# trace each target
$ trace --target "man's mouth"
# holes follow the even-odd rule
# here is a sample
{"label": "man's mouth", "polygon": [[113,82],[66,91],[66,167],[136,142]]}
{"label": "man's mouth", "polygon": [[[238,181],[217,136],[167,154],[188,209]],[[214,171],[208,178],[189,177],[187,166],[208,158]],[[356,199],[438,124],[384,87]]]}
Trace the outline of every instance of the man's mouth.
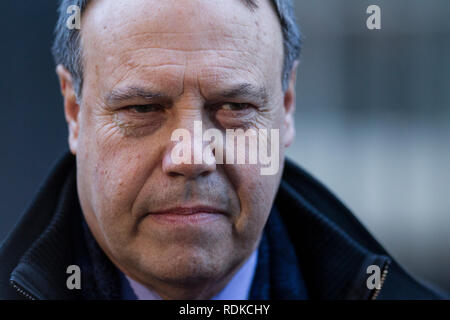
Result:
{"label": "man's mouth", "polygon": [[158,211],[150,212],[147,217],[153,220],[159,222],[174,224],[195,224],[202,223],[211,222],[226,215],[226,212],[218,208],[213,207],[209,206],[196,206],[192,207],[176,207]]}

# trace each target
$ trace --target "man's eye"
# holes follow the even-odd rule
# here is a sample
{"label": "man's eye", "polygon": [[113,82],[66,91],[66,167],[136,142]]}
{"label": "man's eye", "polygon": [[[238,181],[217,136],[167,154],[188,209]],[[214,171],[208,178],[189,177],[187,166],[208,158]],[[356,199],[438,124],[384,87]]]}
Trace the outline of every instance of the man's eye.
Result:
{"label": "man's eye", "polygon": [[251,107],[250,106],[250,105],[246,103],[224,103],[217,108],[220,109],[224,110],[237,111],[244,110]]}
{"label": "man's eye", "polygon": [[127,107],[128,110],[134,111],[138,113],[146,113],[151,112],[158,111],[162,110],[163,107],[159,105],[151,104],[147,105],[136,105]]}

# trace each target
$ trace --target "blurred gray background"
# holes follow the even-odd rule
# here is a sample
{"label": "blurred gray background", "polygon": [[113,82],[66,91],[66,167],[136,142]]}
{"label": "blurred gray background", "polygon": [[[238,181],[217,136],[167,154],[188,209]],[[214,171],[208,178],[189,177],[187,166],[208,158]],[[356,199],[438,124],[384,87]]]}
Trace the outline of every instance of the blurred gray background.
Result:
{"label": "blurred gray background", "polygon": [[[296,1],[298,17],[304,36],[304,48],[297,86],[297,139],[288,154],[328,186],[349,207],[396,259],[411,273],[450,291],[450,0],[406,0],[384,1],[338,0]],[[381,30],[368,30],[366,26],[366,9],[372,3],[381,7]]]}
{"label": "blurred gray background", "polygon": [[[450,0],[398,0],[392,1],[334,0],[306,1],[294,0],[298,17],[304,36],[304,45],[297,86],[297,139],[287,154],[313,174],[333,191],[406,269],[423,280],[450,292],[450,90]],[[65,151],[67,138],[62,106],[50,51],[52,32],[56,18],[56,1],[8,0],[2,2],[0,25],[2,36],[0,93],[2,98],[0,137],[3,152],[0,161],[0,242],[5,237],[31,199],[57,157]],[[382,30],[368,30],[366,26],[366,9],[371,3],[381,6]]]}

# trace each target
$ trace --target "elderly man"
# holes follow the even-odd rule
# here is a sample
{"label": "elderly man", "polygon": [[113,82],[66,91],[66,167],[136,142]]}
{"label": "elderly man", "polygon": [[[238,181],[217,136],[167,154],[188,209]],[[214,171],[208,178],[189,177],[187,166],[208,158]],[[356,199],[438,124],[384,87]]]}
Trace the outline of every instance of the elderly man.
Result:
{"label": "elderly man", "polygon": [[[29,209],[0,248],[0,299],[317,299],[438,298],[434,292],[415,281],[396,263],[332,194],[305,172],[285,159],[284,152],[294,139],[295,82],[300,48],[300,38],[290,0],[93,0],[62,1],[53,50],[55,56],[68,127],[70,152],[61,159]],[[235,159],[231,143],[212,143],[224,132],[244,131],[244,152],[237,150]],[[197,137],[198,124],[216,134],[216,138],[187,143],[189,139],[173,139],[177,129]],[[68,28],[68,9],[74,3],[81,11],[81,28]],[[258,133],[258,162],[247,161],[257,151],[250,149],[250,129]],[[266,175],[262,170],[267,164],[264,147],[278,166]],[[225,162],[218,161],[218,154],[227,156]],[[177,159],[180,149],[184,160]]]}

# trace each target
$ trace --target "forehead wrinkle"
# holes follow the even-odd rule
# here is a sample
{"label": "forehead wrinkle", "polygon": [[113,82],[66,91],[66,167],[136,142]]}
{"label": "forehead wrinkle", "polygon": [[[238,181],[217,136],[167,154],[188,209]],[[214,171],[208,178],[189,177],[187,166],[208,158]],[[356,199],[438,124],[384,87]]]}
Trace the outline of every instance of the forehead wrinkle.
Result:
{"label": "forehead wrinkle", "polygon": [[201,54],[216,53],[220,55],[220,52],[231,55],[236,54],[247,54],[256,53],[264,47],[268,47],[272,45],[263,41],[254,41],[255,39],[250,37],[226,36],[221,36],[216,34],[206,37],[165,37],[142,35],[133,39],[126,37],[125,41],[120,41],[120,45],[113,45],[113,48],[118,48],[121,54],[125,56],[144,54],[148,51],[156,54],[160,53],[165,54],[167,59],[177,60],[180,54],[183,55],[187,53],[194,54]]}

